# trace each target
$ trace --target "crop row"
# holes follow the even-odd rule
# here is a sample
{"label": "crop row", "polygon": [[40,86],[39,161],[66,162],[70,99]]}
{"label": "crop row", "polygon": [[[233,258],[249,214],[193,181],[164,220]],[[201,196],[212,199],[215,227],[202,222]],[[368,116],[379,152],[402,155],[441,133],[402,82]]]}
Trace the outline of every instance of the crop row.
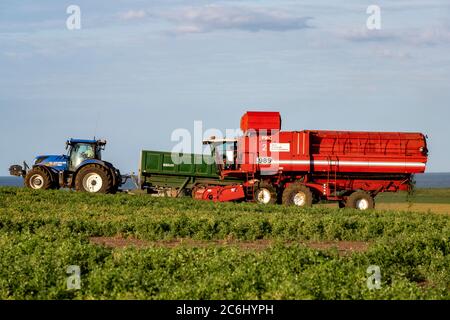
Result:
{"label": "crop row", "polygon": [[[387,247],[382,244],[375,245],[367,253],[356,253],[349,257],[343,257],[334,251],[317,251],[300,245],[291,247],[277,246],[261,251],[241,250],[232,247],[202,248],[184,248],[111,249],[91,244],[81,237],[62,240],[44,234],[15,236],[3,234],[0,238],[0,299],[225,299],[450,299],[448,272],[450,268],[449,248],[448,243],[438,250],[429,243],[421,247],[412,241],[394,244]],[[81,271],[81,290],[68,290],[66,270],[68,265],[78,265]],[[380,265],[382,283],[380,290],[370,290],[367,286],[367,269],[369,265]]]}
{"label": "crop row", "polygon": [[186,199],[165,199],[142,196],[119,195],[115,196],[96,196],[64,192],[33,193],[21,190],[8,190],[11,195],[2,190],[0,196],[5,205],[0,210],[0,230],[6,232],[33,232],[40,228],[56,228],[61,235],[82,234],[92,236],[130,235],[146,240],[156,240],[178,238],[190,238],[204,240],[231,238],[241,240],[272,239],[291,240],[353,240],[368,241],[384,238],[394,238],[404,235],[450,237],[450,217],[446,215],[430,215],[419,213],[395,212],[364,212],[318,208],[307,210],[277,206],[259,206],[252,204],[217,204]]}

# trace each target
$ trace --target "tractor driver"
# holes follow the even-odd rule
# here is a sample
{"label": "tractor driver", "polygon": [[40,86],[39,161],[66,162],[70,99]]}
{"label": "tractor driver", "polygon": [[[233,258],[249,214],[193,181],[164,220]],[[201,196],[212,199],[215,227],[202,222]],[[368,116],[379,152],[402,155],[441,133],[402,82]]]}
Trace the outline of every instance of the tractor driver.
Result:
{"label": "tractor driver", "polygon": [[95,156],[94,150],[92,146],[88,145],[85,145],[80,148],[81,150],[80,154],[83,159],[93,159]]}

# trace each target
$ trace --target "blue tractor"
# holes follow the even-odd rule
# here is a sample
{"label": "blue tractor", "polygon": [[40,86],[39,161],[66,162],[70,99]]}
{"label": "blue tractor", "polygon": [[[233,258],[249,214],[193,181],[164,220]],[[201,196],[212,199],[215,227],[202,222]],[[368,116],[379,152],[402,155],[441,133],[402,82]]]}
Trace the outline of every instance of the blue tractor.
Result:
{"label": "blue tractor", "polygon": [[101,151],[105,149],[106,141],[102,140],[89,140],[71,139],[66,142],[67,155],[51,155],[39,156],[35,158],[34,163],[31,170],[25,162],[24,167],[17,165],[11,166],[9,170],[11,175],[24,177],[25,184],[28,188],[35,189],[51,189],[68,188],[83,192],[98,193],[116,193],[122,183],[122,178],[120,172],[110,163],[102,160],[101,155]]}

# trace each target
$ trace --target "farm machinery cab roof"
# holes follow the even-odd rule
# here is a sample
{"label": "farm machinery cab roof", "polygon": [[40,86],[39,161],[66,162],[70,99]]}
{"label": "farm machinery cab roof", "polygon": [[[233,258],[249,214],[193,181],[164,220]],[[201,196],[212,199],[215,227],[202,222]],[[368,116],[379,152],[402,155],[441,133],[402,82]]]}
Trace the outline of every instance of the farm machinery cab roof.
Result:
{"label": "farm machinery cab roof", "polygon": [[102,150],[104,150],[107,143],[107,141],[105,140],[98,140],[80,139],[72,139],[72,138],[66,141],[66,147],[82,143],[83,144],[91,144],[96,145],[102,148]]}

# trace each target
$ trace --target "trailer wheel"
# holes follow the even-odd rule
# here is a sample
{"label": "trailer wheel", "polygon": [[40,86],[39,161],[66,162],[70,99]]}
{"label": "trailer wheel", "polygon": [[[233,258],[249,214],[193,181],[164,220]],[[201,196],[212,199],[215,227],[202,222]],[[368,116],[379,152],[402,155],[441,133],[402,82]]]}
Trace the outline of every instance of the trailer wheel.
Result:
{"label": "trailer wheel", "polygon": [[294,205],[300,207],[312,207],[313,199],[313,194],[309,188],[301,184],[292,184],[286,188],[283,193],[282,198],[282,203],[285,205]]}
{"label": "trailer wheel", "polygon": [[346,205],[347,208],[357,209],[363,211],[376,208],[375,207],[375,202],[373,197],[368,193],[364,191],[356,191],[347,198]]}
{"label": "trailer wheel", "polygon": [[26,174],[24,181],[26,186],[31,189],[40,190],[45,190],[53,188],[53,182],[52,177],[48,171],[46,169],[38,167],[35,167]]}
{"label": "trailer wheel", "polygon": [[80,170],[76,176],[75,183],[75,188],[77,191],[93,193],[111,193],[114,187],[113,184],[113,180],[109,169],[97,164],[92,164],[84,167]]}
{"label": "trailer wheel", "polygon": [[257,203],[262,204],[275,204],[277,201],[277,194],[276,189],[270,184],[266,183],[262,183],[255,189],[254,194],[254,198]]}

